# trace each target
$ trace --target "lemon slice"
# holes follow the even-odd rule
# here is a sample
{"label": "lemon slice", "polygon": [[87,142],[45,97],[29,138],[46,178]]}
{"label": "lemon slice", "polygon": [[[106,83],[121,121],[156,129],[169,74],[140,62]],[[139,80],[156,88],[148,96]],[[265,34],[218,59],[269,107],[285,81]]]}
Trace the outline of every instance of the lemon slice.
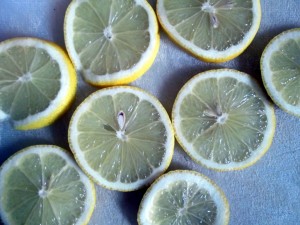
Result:
{"label": "lemon slice", "polygon": [[24,149],[12,156],[1,166],[0,173],[0,214],[2,219],[5,224],[13,224],[17,225],[26,224],[57,224],[72,225],[87,224],[92,214],[95,204],[95,193],[94,186],[82,171],[78,167],[71,156],[65,151],[57,146],[45,145],[36,145]]}
{"label": "lemon slice", "polygon": [[18,38],[14,39],[10,39],[0,43],[0,119],[10,118],[13,122],[15,129],[37,129],[48,125],[54,122],[68,107],[71,103],[75,95],[76,89],[76,84],[77,80],[75,71],[68,57],[60,47],[53,43],[33,38]]}
{"label": "lemon slice", "polygon": [[74,0],[70,4],[66,13],[65,22],[65,40],[68,52],[77,70],[81,71],[85,80],[91,84],[104,86],[122,84],[126,84],[136,79],[145,73],[151,66],[157,54],[159,47],[159,40],[158,25],[155,14],[152,8],[146,0],[114,0],[110,1],[104,0]]}
{"label": "lemon slice", "polygon": [[178,141],[187,153],[197,162],[209,168],[220,170],[228,170],[241,169],[251,165],[261,158],[270,146],[274,135],[275,127],[275,118],[273,106],[269,102],[261,91],[256,82],[248,75],[234,70],[224,69],[208,71],[197,75],[185,84],[179,93],[175,101],[173,108],[172,116],[176,136]]}
{"label": "lemon slice", "polygon": [[247,1],[235,0],[157,0],[157,13],[160,23],[169,36],[179,45],[186,50],[202,60],[209,62],[224,62],[233,59],[242,53],[251,43],[259,28],[261,19],[261,11],[260,0],[251,0]]}
{"label": "lemon slice", "polygon": [[281,108],[287,112],[299,117],[300,115],[300,43],[300,28],[288,30],[275,37],[267,46],[264,51],[262,55],[261,62],[261,69],[264,85],[268,93],[274,102]]}
{"label": "lemon slice", "polygon": [[218,225],[226,225],[229,221],[229,204],[222,190],[208,178],[194,171],[189,171],[179,170],[170,172],[162,176],[152,184],[144,196],[140,205],[138,213],[138,221],[140,225],[167,225],[172,224],[176,225],[183,224],[195,224]]}
{"label": "lemon slice", "polygon": [[173,154],[174,144],[174,136],[171,122],[168,115],[163,107],[157,99],[139,88],[123,87],[106,88],[96,92],[88,97],[76,110],[71,120],[69,130],[69,143],[77,161],[83,170],[97,183],[109,189],[124,191],[130,191],[138,189],[153,181],[157,177],[165,171],[169,165]]}

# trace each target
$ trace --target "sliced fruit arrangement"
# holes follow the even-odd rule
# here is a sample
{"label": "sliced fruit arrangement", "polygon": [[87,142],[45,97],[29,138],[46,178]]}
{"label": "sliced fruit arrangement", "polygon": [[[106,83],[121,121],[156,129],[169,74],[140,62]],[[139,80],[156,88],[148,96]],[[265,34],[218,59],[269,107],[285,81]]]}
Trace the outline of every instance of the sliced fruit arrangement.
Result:
{"label": "sliced fruit arrangement", "polygon": [[69,130],[69,140],[70,146],[80,167],[97,183],[109,189],[124,191],[130,191],[138,189],[150,183],[165,171],[169,165],[173,156],[174,142],[174,136],[171,122],[167,113],[158,100],[153,96],[138,88],[127,86],[101,89],[88,97],[76,110],[71,119]]}
{"label": "sliced fruit arrangement", "polygon": [[70,56],[77,70],[81,71],[85,80],[94,85],[106,86],[111,85],[126,84],[136,79],[145,73],[151,66],[157,54],[159,47],[159,40],[158,25],[155,13],[152,8],[146,0],[73,0],[69,6],[65,18],[65,43]]}
{"label": "sliced fruit arrangement", "polygon": [[45,145],[39,145],[26,148],[12,156],[0,167],[0,214],[4,223],[17,225],[26,224],[53,224],[76,225],[87,224],[93,212],[96,200],[94,186],[84,173],[81,171],[71,156],[65,151],[57,146]]}
{"label": "sliced fruit arrangement", "polygon": [[261,19],[261,11],[260,0],[250,0],[246,1],[236,0],[157,0],[157,13],[160,23],[169,36],[179,45],[186,50],[202,60],[210,62],[224,62],[233,59],[242,53],[251,43],[259,28]]}
{"label": "sliced fruit arrangement", "polygon": [[77,82],[76,73],[67,55],[60,47],[53,43],[35,38],[17,38],[10,39],[0,43],[0,119],[10,118],[13,122],[15,129],[37,129],[48,125],[54,122],[68,107],[71,103],[75,95]]}
{"label": "sliced fruit arrangement", "polygon": [[197,162],[209,168],[220,170],[230,170],[241,169],[251,165],[261,158],[271,145],[275,129],[275,117],[273,107],[259,88],[257,83],[248,75],[234,70],[224,69],[213,70],[198,74],[185,84],[179,93],[175,101],[172,114],[175,133],[178,141],[186,152]]}
{"label": "sliced fruit arrangement", "polygon": [[147,191],[141,202],[138,213],[138,221],[140,225],[166,225],[173,224],[177,225],[182,224],[196,224],[219,225],[226,225],[229,221],[229,204],[223,192],[219,187],[206,177],[194,171],[180,170],[167,173],[156,180]]}
{"label": "sliced fruit arrangement", "polygon": [[267,46],[264,51],[261,58],[261,69],[264,85],[268,93],[274,102],[281,108],[287,112],[299,117],[300,115],[300,42],[300,28],[296,28],[284,32],[275,37]]}

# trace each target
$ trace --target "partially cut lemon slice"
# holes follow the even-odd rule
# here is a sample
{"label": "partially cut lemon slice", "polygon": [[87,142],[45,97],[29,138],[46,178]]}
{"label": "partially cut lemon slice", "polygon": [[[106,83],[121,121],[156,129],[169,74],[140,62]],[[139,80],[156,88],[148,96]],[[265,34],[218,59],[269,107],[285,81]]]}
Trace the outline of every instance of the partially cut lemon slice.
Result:
{"label": "partially cut lemon slice", "polygon": [[91,216],[94,209],[96,200],[94,186],[85,174],[79,168],[72,157],[64,150],[56,146],[48,145],[39,145],[26,148],[18,152],[3,163],[0,169],[0,214],[2,219],[5,224],[13,224],[17,225],[26,224],[51,224],[80,225],[87,224]]}
{"label": "partially cut lemon slice", "polygon": [[264,85],[268,93],[274,102],[281,108],[287,112],[299,117],[300,117],[300,44],[300,28],[296,28],[284,32],[272,39],[265,49],[262,55],[261,62],[261,69]]}
{"label": "partially cut lemon slice", "polygon": [[212,62],[224,62],[233,59],[239,55],[249,46],[256,34],[259,28],[261,19],[261,11],[260,0],[251,0],[247,1],[235,0],[157,0],[157,13],[160,23],[170,37],[179,45],[197,57],[205,61]]}
{"label": "partially cut lemon slice", "polygon": [[185,224],[190,224],[223,225],[227,225],[229,221],[229,204],[223,192],[216,184],[206,177],[194,171],[179,170],[177,171],[172,171],[162,176],[155,181],[147,191],[144,196],[140,205],[138,213],[138,221],[140,225],[167,225],[174,224],[178,225]]}

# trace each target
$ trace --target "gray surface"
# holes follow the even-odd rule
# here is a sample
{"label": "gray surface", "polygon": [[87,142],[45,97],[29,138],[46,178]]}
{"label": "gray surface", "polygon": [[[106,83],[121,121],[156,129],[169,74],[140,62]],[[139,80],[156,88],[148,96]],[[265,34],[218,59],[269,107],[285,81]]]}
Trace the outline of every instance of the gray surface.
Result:
{"label": "gray surface", "polygon": [[[277,122],[276,131],[273,143],[266,155],[258,162],[251,167],[241,171],[221,173],[208,170],[191,161],[177,144],[174,156],[170,169],[191,169],[203,173],[212,179],[223,189],[229,200],[231,212],[230,225],[259,225],[280,224],[291,225],[300,224],[300,141],[299,136],[300,120],[275,107]],[[212,64],[204,63],[194,58],[172,43],[165,34],[161,31],[161,46],[154,64],[144,76],[132,84],[143,88],[158,97],[170,114],[176,94],[186,81],[199,72],[214,68],[233,68],[250,74],[260,80],[259,58],[264,48],[271,38],[285,30],[296,27],[300,27],[300,0],[262,0],[262,21],[260,29],[252,44],[241,56],[227,63],[221,64]],[[17,36],[32,36],[47,39],[55,42],[64,47],[63,34],[63,19],[65,10],[70,1],[64,0],[0,0],[0,41]],[[67,128],[70,117],[74,109],[85,97],[96,89],[89,86],[80,81],[76,100],[72,109],[50,127],[33,131],[15,131],[9,122],[0,122],[0,164],[13,153],[27,146],[35,144],[54,144],[68,149],[67,138]],[[128,193],[119,193],[97,186],[97,204],[89,225],[103,225],[136,224],[136,215],[139,203],[145,190]],[[157,1],[151,0],[152,6]]]}

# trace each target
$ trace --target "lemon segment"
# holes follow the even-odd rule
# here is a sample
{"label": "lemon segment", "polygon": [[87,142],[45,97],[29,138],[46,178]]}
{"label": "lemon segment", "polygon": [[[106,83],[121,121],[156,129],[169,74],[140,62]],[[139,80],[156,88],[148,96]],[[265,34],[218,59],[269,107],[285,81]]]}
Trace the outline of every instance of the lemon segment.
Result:
{"label": "lemon segment", "polygon": [[8,118],[12,120],[15,128],[23,130],[40,128],[51,124],[68,108],[75,96],[77,80],[76,73],[67,55],[60,47],[53,43],[35,38],[17,38],[10,39],[0,43],[0,119]]}
{"label": "lemon segment", "polygon": [[38,224],[55,224],[76,225],[87,224],[92,214],[95,204],[95,191],[94,186],[82,171],[78,167],[70,155],[62,149],[56,146],[38,145],[40,146],[32,146],[22,150],[9,158],[1,167],[0,172],[0,214],[2,219],[5,224]]}
{"label": "lemon segment", "polygon": [[273,139],[275,128],[275,117],[273,107],[259,88],[257,83],[248,75],[234,70],[223,69],[204,72],[197,75],[185,84],[179,93],[175,101],[173,108],[172,117],[176,136],[178,141],[186,152],[197,162],[209,168],[220,170],[230,170],[241,169],[251,165],[261,158],[271,145]]}
{"label": "lemon segment", "polygon": [[209,62],[224,62],[233,59],[242,53],[250,44],[254,38],[259,28],[261,19],[261,8],[259,0],[242,1],[238,0],[157,0],[157,14],[160,23],[172,40],[190,53],[202,60]]}
{"label": "lemon segment", "polygon": [[130,191],[138,189],[150,183],[167,169],[171,161],[174,147],[174,136],[171,122],[165,110],[156,98],[138,88],[122,86],[122,87],[107,88],[96,92],[88,97],[76,110],[71,120],[69,130],[69,140],[70,146],[80,167],[97,183],[109,189],[124,191]]}
{"label": "lemon segment", "polygon": [[300,90],[299,92],[300,79],[300,29],[296,28],[284,32],[273,38],[267,46],[264,51],[261,58],[261,69],[264,85],[268,93],[274,102],[281,108],[287,112],[299,117],[300,115]]}
{"label": "lemon segment", "polygon": [[145,73],[151,66],[158,52],[160,40],[158,30],[158,25],[154,11],[147,1],[143,0],[115,0],[111,1],[101,0],[76,0],[71,2],[67,10],[65,18],[65,40],[67,49],[72,60],[77,70],[81,72],[85,80],[94,85],[104,86],[122,84],[126,84],[136,79]]}
{"label": "lemon segment", "polygon": [[146,192],[141,202],[138,213],[138,223],[141,225],[145,225],[192,224],[223,225],[229,224],[229,204],[222,190],[208,178],[194,171],[176,170],[178,171],[172,171],[162,176],[156,180]]}

